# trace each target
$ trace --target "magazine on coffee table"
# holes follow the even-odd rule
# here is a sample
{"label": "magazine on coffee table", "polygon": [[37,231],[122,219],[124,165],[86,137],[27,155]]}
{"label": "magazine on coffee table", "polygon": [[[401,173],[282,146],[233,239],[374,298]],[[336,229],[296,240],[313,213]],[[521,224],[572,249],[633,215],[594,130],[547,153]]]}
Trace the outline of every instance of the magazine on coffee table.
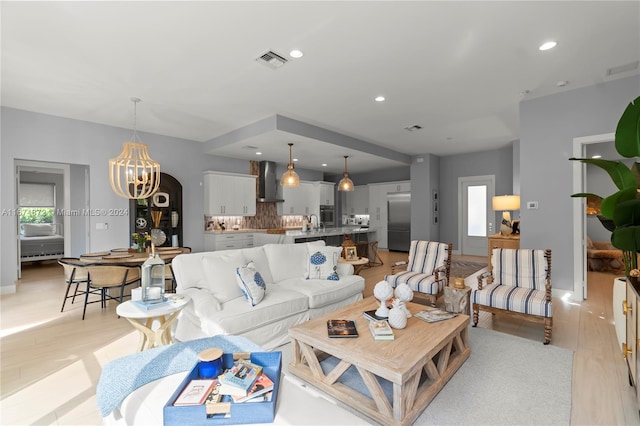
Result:
{"label": "magazine on coffee table", "polygon": [[337,320],[328,320],[327,325],[328,337],[335,338],[347,338],[358,337],[358,333],[356,327],[355,321],[351,320],[335,319]]}
{"label": "magazine on coffee table", "polygon": [[439,309],[430,307],[426,307],[426,309],[422,311],[416,313],[413,315],[417,318],[430,323],[450,319],[455,317],[459,314]]}

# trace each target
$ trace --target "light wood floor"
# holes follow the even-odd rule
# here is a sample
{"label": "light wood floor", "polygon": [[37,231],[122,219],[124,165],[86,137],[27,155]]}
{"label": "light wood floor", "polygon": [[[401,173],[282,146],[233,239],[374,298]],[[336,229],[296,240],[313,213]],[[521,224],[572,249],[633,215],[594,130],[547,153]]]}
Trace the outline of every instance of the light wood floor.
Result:
{"label": "light wood floor", "polygon": [[[98,304],[88,305],[86,321],[81,321],[82,303],[77,301],[60,312],[64,287],[61,268],[55,263],[25,269],[16,294],[0,296],[0,425],[100,425],[101,421],[95,405],[95,389],[103,364],[136,350],[138,336],[126,320],[117,318],[114,303],[102,311]],[[615,337],[612,312],[612,274],[589,273],[589,300],[579,303],[554,299],[554,322],[552,344],[575,352],[574,361],[571,425],[639,425],[640,421],[634,391],[629,385],[625,365]],[[482,312],[479,326],[543,342],[542,326]],[[374,286],[390,269],[391,262],[405,258],[407,254],[379,251],[385,265],[361,271],[366,280],[366,295],[370,295]],[[484,261],[484,257],[465,259]]]}

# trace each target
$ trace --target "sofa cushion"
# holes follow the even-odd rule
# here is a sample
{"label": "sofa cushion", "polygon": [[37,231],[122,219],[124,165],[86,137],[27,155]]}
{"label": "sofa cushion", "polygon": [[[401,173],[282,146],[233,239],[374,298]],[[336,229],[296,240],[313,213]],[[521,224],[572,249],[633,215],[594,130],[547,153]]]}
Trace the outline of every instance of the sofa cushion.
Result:
{"label": "sofa cushion", "polygon": [[208,288],[203,268],[204,264],[203,260],[207,253],[191,253],[189,254],[181,254],[172,259],[171,264],[174,277],[176,281],[176,287],[177,291],[185,290],[189,288]]}
{"label": "sofa cushion", "polygon": [[306,263],[307,270],[306,275],[306,279],[317,279],[338,281],[340,278],[337,272],[337,265],[342,251],[341,247],[326,246],[324,247],[308,246],[308,257]]}
{"label": "sofa cushion", "polygon": [[274,281],[270,271],[268,260],[265,252],[262,246],[257,247],[247,248],[241,250],[247,262],[253,260],[256,271],[259,272],[266,284],[267,283],[273,283]]}
{"label": "sofa cushion", "polygon": [[[273,285],[269,285],[269,290],[260,304],[254,309],[248,308],[247,303],[243,298],[233,299],[223,304],[223,309],[205,318],[199,318],[203,329],[208,335],[223,334],[234,334],[238,335],[270,323],[274,323],[290,316],[305,312],[308,308],[308,298],[303,294]],[[288,330],[282,330],[286,334]]]}
{"label": "sofa cushion", "polygon": [[491,284],[482,288],[482,290],[473,290],[471,298],[473,303],[494,307],[511,311],[551,318],[553,313],[552,306],[552,302],[546,300],[546,292],[529,288],[495,284]]}
{"label": "sofa cushion", "polygon": [[546,283],[547,269],[547,260],[545,254],[545,250],[525,250],[494,248],[492,251],[492,256],[491,260],[493,269],[492,273],[494,278],[493,282],[497,284],[513,284],[518,287],[522,287],[531,288],[544,291]]}
{"label": "sofa cushion", "polygon": [[236,269],[246,263],[243,253],[237,250],[232,250],[228,252],[223,251],[204,256],[202,260],[204,273],[206,281],[206,288],[223,304],[231,299],[243,297],[242,293],[236,282]]}
{"label": "sofa cushion", "polygon": [[442,276],[440,280],[436,282],[434,274],[428,274],[411,271],[404,271],[393,275],[385,275],[384,280],[388,282],[394,288],[403,283],[408,284],[413,291],[427,294],[436,295],[442,291],[447,284],[446,277]]}
{"label": "sofa cushion", "polygon": [[236,269],[236,278],[238,285],[246,299],[250,302],[251,306],[255,306],[263,300],[266,289],[266,285],[259,272],[257,272],[253,261],[251,261],[246,264]]}
{"label": "sofa cushion", "polygon": [[306,265],[308,254],[307,246],[324,246],[325,242],[321,240],[316,242],[293,244],[268,244],[263,246],[268,262],[273,282],[279,282],[291,278],[301,278],[305,277],[306,271]]}
{"label": "sofa cushion", "polygon": [[298,292],[303,294],[309,299],[308,303],[310,309],[318,308],[336,303],[357,294],[362,294],[365,286],[363,277],[357,275],[342,276],[340,281],[334,281],[318,279],[307,279],[295,278],[286,280],[270,286],[270,292],[272,287],[277,287],[281,289],[286,289],[291,292]]}

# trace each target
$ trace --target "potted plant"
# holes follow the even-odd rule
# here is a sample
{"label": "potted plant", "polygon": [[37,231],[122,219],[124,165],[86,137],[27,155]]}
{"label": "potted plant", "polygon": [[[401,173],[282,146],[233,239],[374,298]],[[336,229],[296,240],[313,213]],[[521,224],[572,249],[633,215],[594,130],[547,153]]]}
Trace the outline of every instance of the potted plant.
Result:
{"label": "potted plant", "polygon": [[[601,213],[599,217],[607,229],[612,230],[611,243],[617,248],[622,250],[626,276],[635,281],[638,279],[638,254],[640,250],[640,164],[636,160],[630,168],[620,161],[598,159],[570,158],[583,163],[591,164],[601,168],[607,172],[619,191],[604,197],[595,194],[585,193],[573,194],[572,197],[595,197],[601,199]],[[640,96],[628,104],[617,125],[615,136],[615,147],[617,152],[625,158],[640,158]]]}

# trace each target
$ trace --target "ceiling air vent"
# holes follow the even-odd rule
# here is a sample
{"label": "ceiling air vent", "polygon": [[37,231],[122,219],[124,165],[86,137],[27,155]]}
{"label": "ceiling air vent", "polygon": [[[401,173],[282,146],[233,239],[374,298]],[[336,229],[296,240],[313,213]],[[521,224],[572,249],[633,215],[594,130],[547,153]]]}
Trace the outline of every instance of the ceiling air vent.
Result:
{"label": "ceiling air vent", "polygon": [[287,59],[280,55],[272,51],[268,51],[255,60],[273,69],[277,69],[287,63]]}
{"label": "ceiling air vent", "polygon": [[606,74],[608,76],[610,76],[618,74],[635,70],[638,68],[639,62],[635,61],[630,63],[623,65],[607,69]]}
{"label": "ceiling air vent", "polygon": [[412,125],[414,126],[405,127],[404,129],[410,132],[416,131],[422,129],[422,126],[418,125]]}

